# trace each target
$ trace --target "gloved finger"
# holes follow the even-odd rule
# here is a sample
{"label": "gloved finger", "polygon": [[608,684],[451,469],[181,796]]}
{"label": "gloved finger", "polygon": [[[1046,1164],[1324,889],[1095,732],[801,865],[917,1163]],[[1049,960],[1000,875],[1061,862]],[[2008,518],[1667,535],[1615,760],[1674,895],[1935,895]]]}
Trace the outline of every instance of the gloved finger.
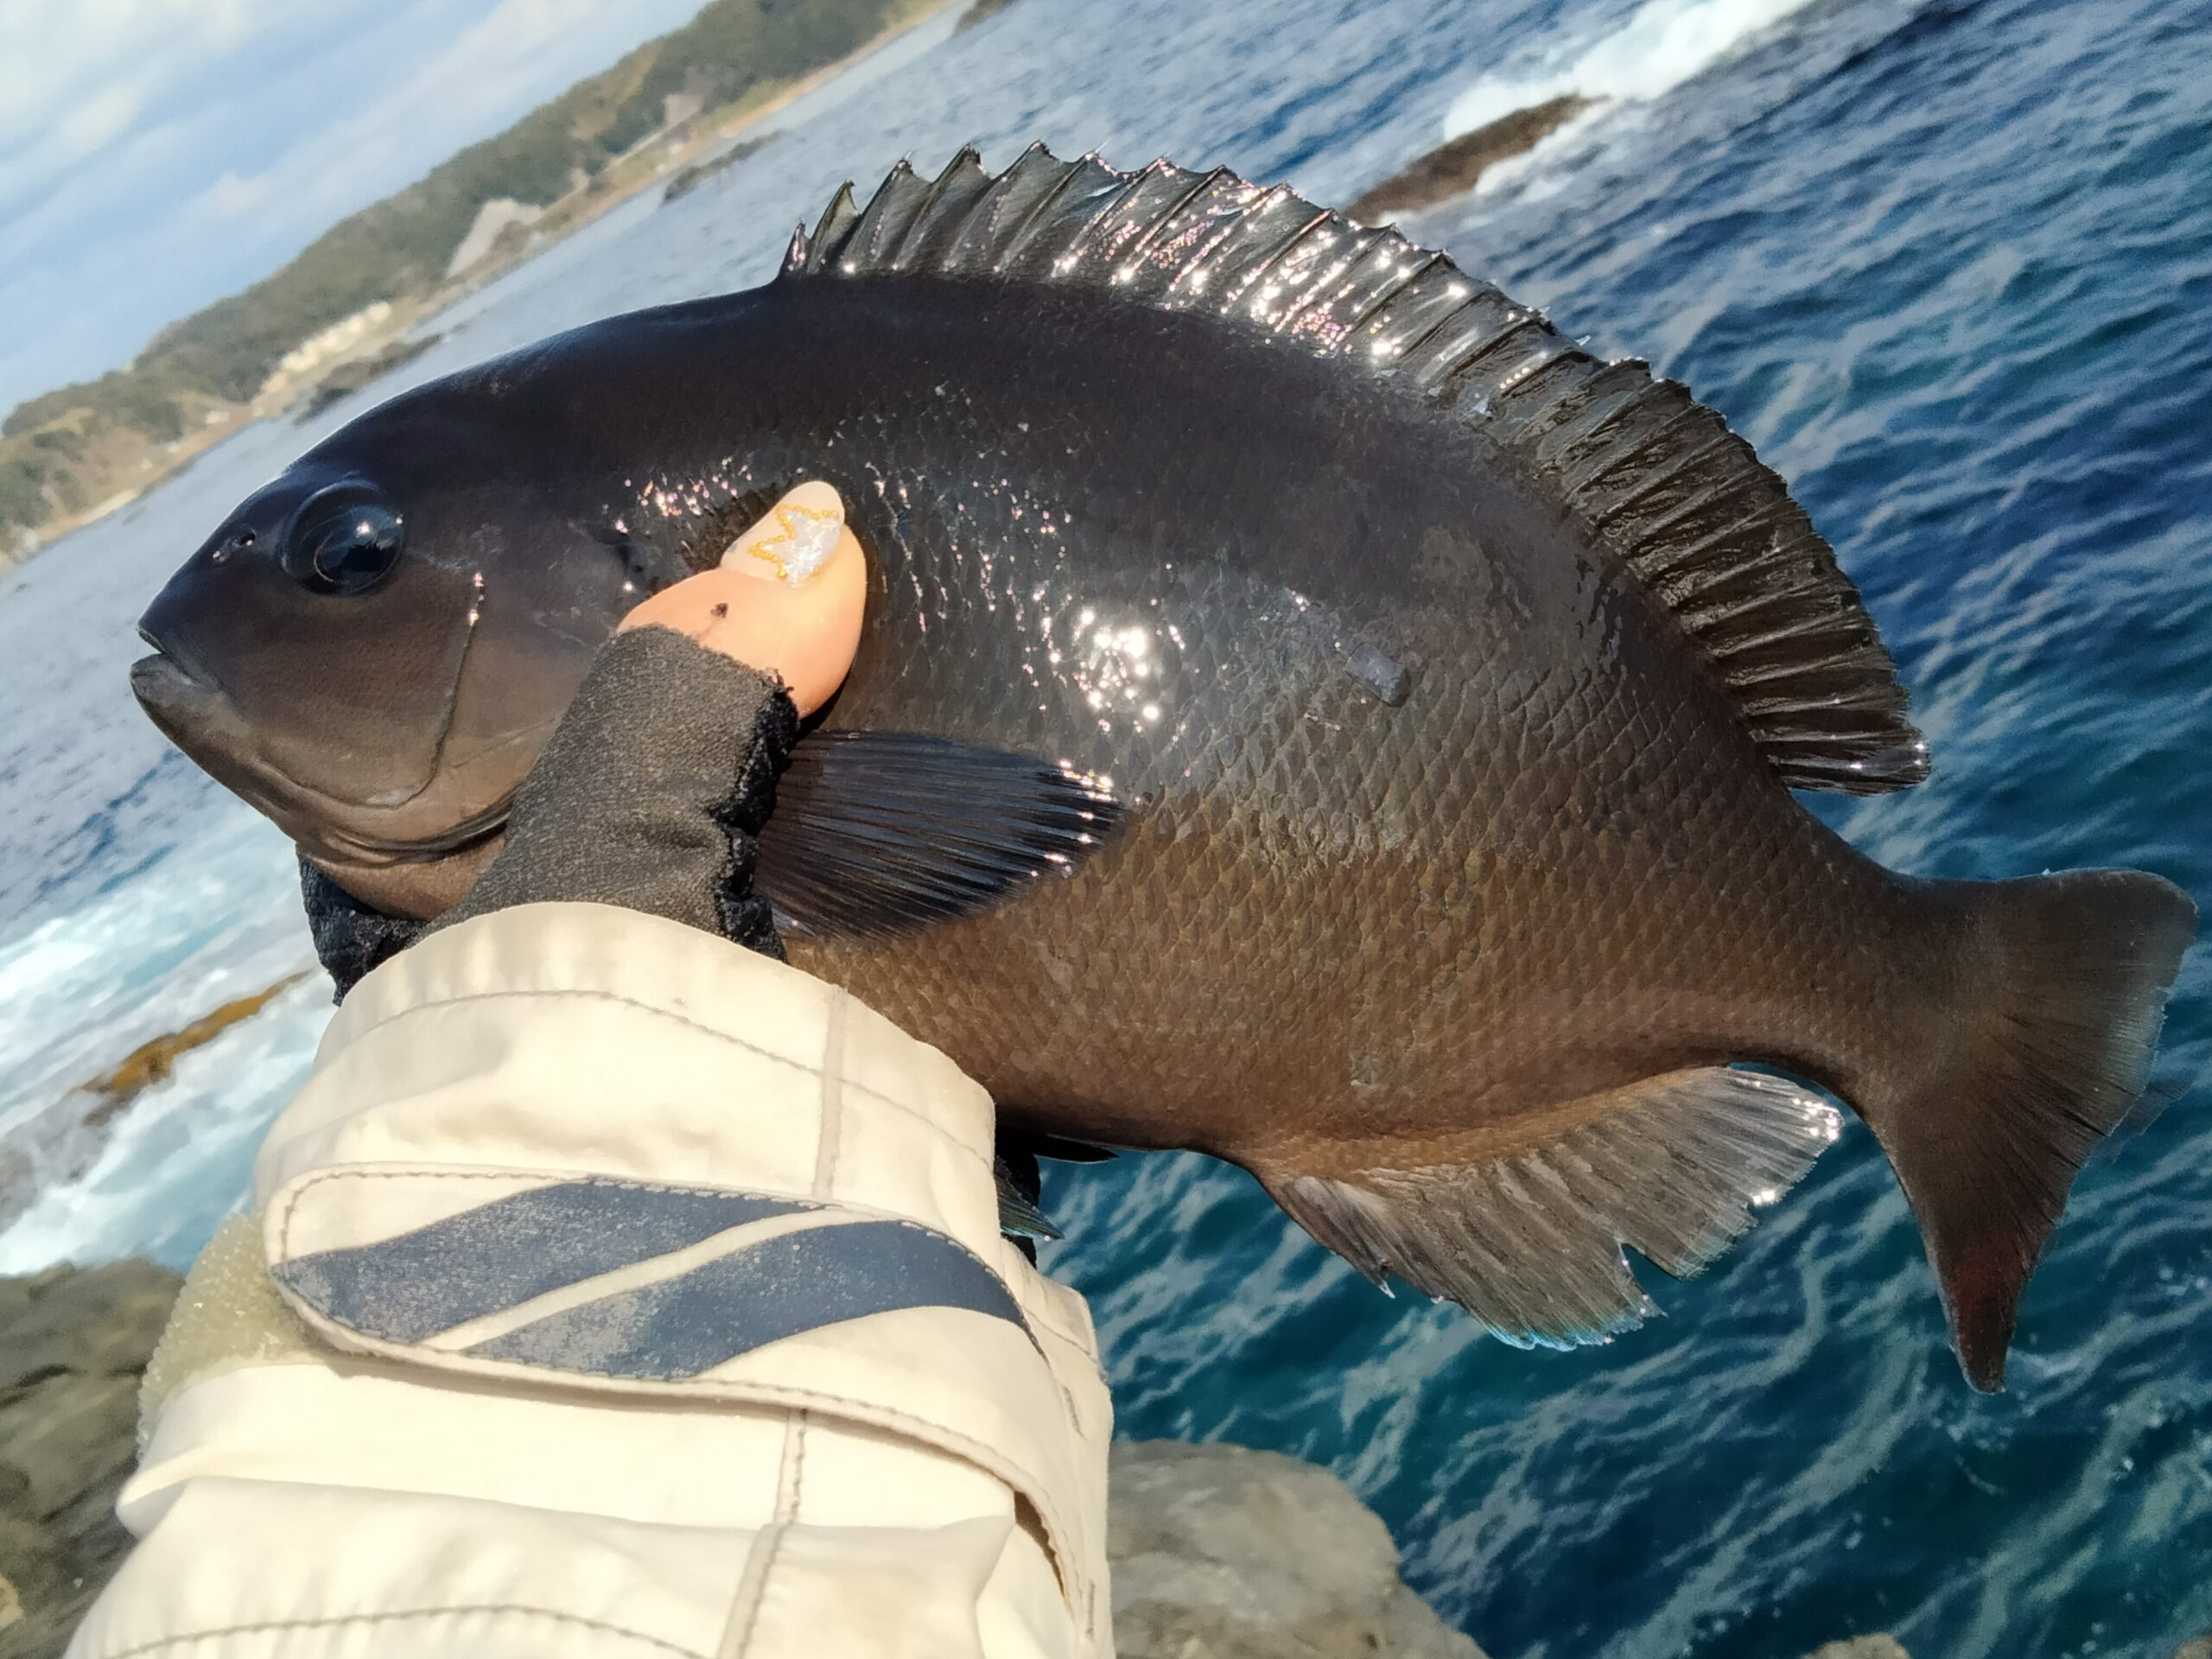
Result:
{"label": "gloved finger", "polygon": [[858,646],[866,601],[866,556],[843,520],[842,502],[830,485],[812,480],[797,487],[731,543],[720,566],[663,590],[632,610],[620,626],[624,629],[649,625],[667,627],[759,671],[781,678],[802,716],[825,703],[849,672]]}

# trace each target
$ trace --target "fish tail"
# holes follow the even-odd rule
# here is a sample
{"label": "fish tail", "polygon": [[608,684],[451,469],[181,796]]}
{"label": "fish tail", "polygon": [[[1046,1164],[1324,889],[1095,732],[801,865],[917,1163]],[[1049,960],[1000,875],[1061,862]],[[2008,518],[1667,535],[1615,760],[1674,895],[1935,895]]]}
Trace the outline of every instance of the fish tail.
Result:
{"label": "fish tail", "polygon": [[2088,871],[1992,883],[1931,883],[1936,903],[1961,918],[1967,946],[1951,1001],[1939,1011],[1934,1042],[1920,1029],[1911,1044],[1839,1084],[1884,1148],[1913,1207],[1939,1286],[1954,1346],[1969,1382],[1984,1393],[2000,1389],[2018,1299],[2082,1163],[2140,1097],[2153,1058],[2168,992],[2195,931],[2196,908],[2185,893],[2161,877],[2134,871]]}

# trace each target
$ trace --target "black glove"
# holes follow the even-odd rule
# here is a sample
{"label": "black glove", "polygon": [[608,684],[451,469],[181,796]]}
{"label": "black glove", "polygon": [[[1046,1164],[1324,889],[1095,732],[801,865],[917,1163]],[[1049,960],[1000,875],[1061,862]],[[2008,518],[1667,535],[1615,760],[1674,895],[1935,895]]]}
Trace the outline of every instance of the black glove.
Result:
{"label": "black glove", "polygon": [[343,997],[371,969],[427,932],[515,905],[543,901],[597,901],[662,916],[783,959],[769,906],[752,889],[757,836],[773,804],[775,781],[799,734],[797,713],[780,684],[665,627],[644,626],[618,634],[606,645],[516,796],[503,847],[460,905],[428,924],[390,916],[361,904],[313,866],[302,863],[303,894],[318,954]]}
{"label": "black glove", "polygon": [[334,983],[334,1001],[341,1001],[360,979],[423,935],[430,923],[381,912],[357,899],[303,856],[299,860],[303,901],[316,954]]}

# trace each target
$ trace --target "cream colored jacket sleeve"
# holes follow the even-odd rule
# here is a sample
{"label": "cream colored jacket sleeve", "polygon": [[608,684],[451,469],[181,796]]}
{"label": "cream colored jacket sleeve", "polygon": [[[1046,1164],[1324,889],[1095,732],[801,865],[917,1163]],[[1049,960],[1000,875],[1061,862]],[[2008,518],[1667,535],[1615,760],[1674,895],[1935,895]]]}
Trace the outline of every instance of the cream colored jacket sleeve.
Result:
{"label": "cream colored jacket sleeve", "polygon": [[902,1656],[1103,1659],[1110,1653],[1103,1540],[1109,1404],[1082,1300],[1039,1276],[997,1233],[989,1098],[941,1054],[810,976],[672,922],[595,905],[531,905],[439,932],[365,978],[334,1020],[310,1077],[259,1155],[252,1219],[234,1221],[202,1257],[148,1380],[148,1443],[119,1510],[142,1541],[74,1639],[73,1658],[702,1659]]}

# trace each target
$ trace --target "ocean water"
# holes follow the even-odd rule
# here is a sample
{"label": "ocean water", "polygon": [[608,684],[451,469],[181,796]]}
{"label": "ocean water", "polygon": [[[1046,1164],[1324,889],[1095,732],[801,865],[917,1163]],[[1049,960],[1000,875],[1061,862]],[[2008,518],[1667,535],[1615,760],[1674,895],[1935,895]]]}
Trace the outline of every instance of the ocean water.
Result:
{"label": "ocean water", "polygon": [[[1572,88],[1610,101],[1410,228],[1609,353],[1642,354],[1722,410],[1794,484],[1883,624],[1936,752],[1936,776],[1907,796],[1819,808],[1876,857],[1916,873],[1966,877],[2122,862],[2158,869],[2212,901],[2212,7],[2186,0],[1360,0],[1223,4],[1022,0],[964,35],[936,22],[780,117],[770,146],[675,205],[634,202],[470,300],[404,378],[423,378],[593,316],[753,282],[837,182],[976,141],[998,162],[1033,137],[1132,165],[1163,152],[1346,198],[1464,126]],[[1053,1173],[1046,1198],[1069,1233],[1045,1261],[1093,1299],[1127,1433],[1231,1440],[1315,1458],[1343,1473],[1392,1525],[1414,1584],[1500,1659],[1790,1659],[1846,1632],[1890,1630],[1922,1659],[2161,1658],[2212,1624],[2212,1102],[2195,1085],[2212,1041],[2204,955],[2186,964],[2168,1023],[2165,1112],[2090,1166],[2023,1308],[2010,1394],[1981,1400],[1959,1380],[1905,1205],[1859,1128],[1702,1280],[1654,1286],[1669,1317],[1599,1351],[1524,1354],[1482,1338],[1453,1310],[1380,1295],[1298,1234],[1241,1173],[1176,1156]],[[257,1133],[302,1075],[327,1007],[309,983],[181,1063],[86,1160],[62,1099],[135,1046],[310,959],[281,841],[165,748],[124,692],[135,613],[230,505],[363,403],[305,426],[261,425],[0,583],[0,1147],[23,1161],[36,1194],[0,1236],[0,1272],[147,1249],[181,1264],[238,1196]]]}

